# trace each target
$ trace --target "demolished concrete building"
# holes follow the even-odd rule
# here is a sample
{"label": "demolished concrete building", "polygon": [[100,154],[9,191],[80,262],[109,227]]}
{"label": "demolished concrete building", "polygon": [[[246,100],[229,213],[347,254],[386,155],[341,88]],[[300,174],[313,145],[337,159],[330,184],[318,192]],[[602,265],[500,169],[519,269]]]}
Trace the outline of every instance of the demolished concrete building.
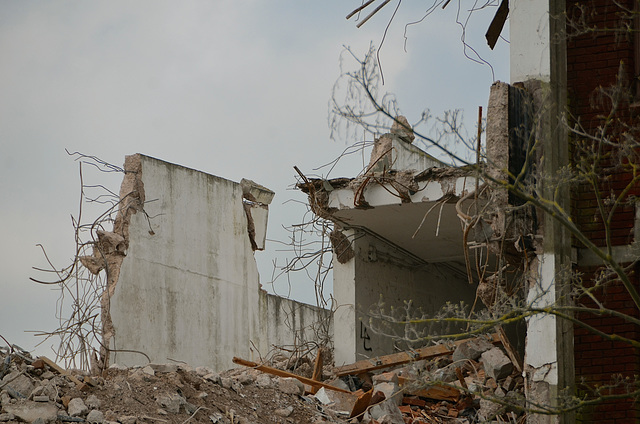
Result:
{"label": "demolished concrete building", "polygon": [[[600,83],[615,83],[621,59],[637,67],[638,38],[623,43],[606,34],[604,43],[582,33],[567,42],[565,18],[581,8],[553,0],[516,1],[510,2],[511,58],[511,85],[497,82],[491,89],[487,124],[485,173],[481,176],[476,169],[448,167],[411,144],[412,134],[405,121],[378,139],[365,172],[359,177],[309,181],[299,185],[317,216],[333,221],[334,287],[335,309],[331,318],[324,311],[261,292],[252,252],[263,247],[268,205],[273,193],[252,182],[236,183],[140,155],[128,158],[120,214],[113,233],[101,237],[110,267],[109,288],[105,295],[103,313],[105,353],[110,363],[121,362],[129,365],[145,362],[140,352],[154,352],[154,363],[173,358],[218,369],[230,367],[232,355],[254,358],[251,342],[264,351],[272,344],[290,344],[295,333],[320,320],[332,319],[336,366],[416,347],[420,337],[432,331],[425,327],[412,335],[417,343],[398,343],[400,327],[370,328],[378,313],[417,308],[427,317],[436,314],[444,305],[457,303],[493,305],[495,285],[518,281],[518,288],[530,306],[541,309],[566,301],[571,270],[594,278],[603,260],[581,246],[552,215],[524,207],[507,187],[515,177],[530,178],[540,194],[565,210],[574,209],[576,221],[588,239],[607,250],[620,264],[631,265],[638,259],[633,250],[638,226],[638,204],[622,207],[611,240],[604,242],[603,223],[593,219],[595,194],[581,187],[576,194],[560,183],[562,170],[570,168],[570,141],[564,116],[565,106],[596,128],[602,115],[590,105],[592,92]],[[541,405],[559,406],[562,393],[575,393],[575,375],[600,383],[617,371],[631,377],[640,371],[637,351],[627,344],[602,339],[549,313],[527,318],[525,330],[511,334],[513,343],[523,355],[528,400]],[[618,335],[637,339],[637,329],[620,318],[580,317],[593,328],[610,334],[614,325],[620,325]],[[596,410],[591,418],[598,422],[623,422],[640,417],[638,402],[623,400],[624,417]],[[611,306],[633,318],[639,314],[628,293],[618,284]],[[489,274],[477,279],[480,269],[469,257],[479,251],[494,270],[509,269],[509,276]],[[618,10],[596,0],[593,14],[606,24],[617,19]],[[612,193],[634,178],[627,171],[606,176]],[[572,422],[571,412],[562,415],[531,418],[531,422]],[[295,311],[293,326],[285,327],[277,315],[282,310]],[[504,188],[481,193],[487,181],[502,182]],[[540,179],[522,172],[535,161]],[[470,208],[482,210],[481,217],[470,225]],[[83,258],[88,269],[104,257]],[[536,141],[535,155],[527,156],[530,141]],[[619,50],[612,58],[607,46],[615,43]],[[625,361],[612,365],[611,351]],[[637,287],[639,272],[630,277]],[[629,116],[636,103],[623,110]],[[600,58],[596,64],[587,64],[591,58]],[[633,2],[622,1],[633,11]],[[640,195],[634,186],[629,194]]]}
{"label": "demolished concrete building", "polygon": [[[455,209],[467,206],[464,198],[476,190],[477,174],[471,170],[447,167],[417,147],[404,140],[400,131],[393,131],[376,140],[366,172],[356,178],[322,179],[299,185],[309,196],[311,208],[319,216],[329,219],[336,224],[331,239],[334,250],[334,296],[336,303],[334,318],[335,331],[334,344],[336,364],[347,364],[363,358],[386,354],[409,346],[394,346],[398,337],[369,329],[370,321],[369,312],[382,302],[388,314],[392,309],[403,311],[409,307],[433,317],[446,302],[473,304],[477,288],[469,284],[462,241],[464,233]],[[401,333],[405,328],[397,328]]]}
{"label": "demolished concrete building", "polygon": [[[556,312],[534,314],[526,320],[526,330],[516,341],[523,352],[527,400],[533,404],[555,409],[556,414],[530,414],[527,422],[575,422],[572,394],[601,401],[579,409],[585,422],[640,422],[640,408],[634,391],[619,381],[634,381],[640,369],[637,347],[639,303],[637,261],[638,213],[636,168],[639,49],[637,1],[566,2],[553,0],[509,1],[511,85],[498,83],[492,87],[487,125],[484,181],[495,183],[489,206],[475,224],[469,240],[459,226],[458,217],[465,221],[463,204],[479,185],[473,172],[440,167],[412,146],[406,134],[386,134],[376,141],[370,165],[361,177],[326,181],[318,180],[300,185],[317,215],[332,220],[340,234],[334,235],[334,289],[336,301],[336,360],[350,362],[360,356],[372,358],[397,346],[378,340],[384,335],[367,331],[371,309],[378,301],[373,294],[380,292],[387,308],[403,306],[409,299],[433,314],[432,301],[442,306],[445,300],[467,300],[478,283],[478,297],[491,306],[491,290],[483,291],[483,284],[498,282],[480,278],[464,286],[467,277],[478,270],[460,267],[463,250],[484,244],[489,258],[496,251],[492,238],[502,238],[507,249],[498,259],[510,267],[511,276],[500,277],[504,286],[518,280],[528,310]],[[576,168],[591,160],[594,164],[589,178],[575,178]],[[609,384],[615,394],[605,400],[596,387]],[[597,159],[602,150],[611,156]],[[528,183],[531,192],[520,191]]]}

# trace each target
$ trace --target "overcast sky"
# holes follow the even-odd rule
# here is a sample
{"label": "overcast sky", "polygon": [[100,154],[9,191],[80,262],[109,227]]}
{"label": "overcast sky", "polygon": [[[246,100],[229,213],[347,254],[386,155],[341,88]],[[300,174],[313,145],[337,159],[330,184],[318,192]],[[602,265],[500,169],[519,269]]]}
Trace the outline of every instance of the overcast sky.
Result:
{"label": "overcast sky", "polygon": [[[7,0],[0,2],[0,194],[0,218],[3,241],[0,245],[0,336],[31,351],[39,340],[24,330],[52,330],[56,327],[55,310],[58,293],[51,287],[29,282],[29,277],[44,278],[31,267],[47,265],[37,244],[43,244],[56,266],[66,266],[75,253],[70,215],[77,215],[79,196],[78,164],[65,153],[65,149],[92,155],[122,167],[124,156],[138,152],[236,181],[247,177],[277,192],[270,209],[269,239],[285,239],[281,226],[300,222],[303,209],[288,199],[306,200],[302,194],[289,189],[296,182],[294,164],[307,174],[338,156],[353,139],[331,141],[328,123],[328,101],[342,68],[353,70],[355,65],[344,57],[345,45],[362,58],[371,44],[378,45],[397,3],[391,3],[361,28],[344,18],[361,0],[289,1],[220,0],[144,1],[51,1]],[[486,46],[483,35],[495,11],[495,6],[472,14],[466,40],[493,65],[493,70],[466,58],[456,14],[465,20],[474,2],[453,0],[444,11],[439,7],[421,23],[407,28],[405,49],[405,24],[421,18],[433,1],[403,2],[389,30],[380,55],[385,77],[384,91],[396,93],[402,112],[414,123],[426,107],[436,116],[449,109],[463,108],[472,133],[478,105],[486,106],[490,86],[494,79],[508,81],[508,43],[502,39],[493,53]],[[266,252],[257,252],[263,285],[270,279],[272,259],[284,262],[277,243],[270,242]],[[117,191],[122,177],[86,171],[85,179]],[[314,300],[308,280],[292,281],[292,297],[307,302]],[[360,171],[357,159],[327,176],[354,176]],[[37,351],[51,355],[48,344]],[[275,289],[281,293],[289,291],[286,284]]]}

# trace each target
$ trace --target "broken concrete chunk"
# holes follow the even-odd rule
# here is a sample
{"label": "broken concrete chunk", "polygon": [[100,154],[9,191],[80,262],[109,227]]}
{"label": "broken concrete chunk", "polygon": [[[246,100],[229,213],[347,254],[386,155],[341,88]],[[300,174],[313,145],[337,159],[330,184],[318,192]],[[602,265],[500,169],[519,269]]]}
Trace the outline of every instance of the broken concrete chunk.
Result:
{"label": "broken concrete chunk", "polygon": [[99,255],[93,255],[96,256],[101,256],[104,254],[108,254],[116,252],[119,253],[124,254],[126,250],[126,243],[124,238],[122,235],[112,232],[97,230],[96,233],[98,237],[98,243],[103,253]]}
{"label": "broken concrete chunk", "polygon": [[107,263],[105,259],[101,257],[87,256],[80,256],[79,259],[82,265],[87,269],[93,274],[96,275],[106,267]]}
{"label": "broken concrete chunk", "polygon": [[328,384],[334,387],[347,391],[351,391],[351,390],[348,384],[341,379],[339,377],[328,382]]}
{"label": "broken concrete chunk", "polygon": [[15,415],[14,415],[10,413],[2,413],[4,414],[0,414],[0,422],[3,422],[12,421],[15,419]]}
{"label": "broken concrete chunk", "polygon": [[403,415],[395,401],[389,399],[375,405],[368,410],[368,413],[372,419],[382,422],[384,420],[384,422],[396,424],[404,424]]}
{"label": "broken concrete chunk", "polygon": [[302,395],[304,392],[304,384],[298,380],[290,377],[284,378],[279,378],[278,383],[278,387],[281,392],[289,394]]}
{"label": "broken concrete chunk", "polygon": [[374,391],[376,392],[380,391],[384,394],[386,399],[394,402],[399,406],[402,402],[403,396],[400,392],[399,385],[395,383],[391,382],[382,382],[374,384]]}
{"label": "broken concrete chunk", "polygon": [[171,413],[179,413],[181,406],[186,403],[186,399],[176,393],[171,393],[169,394],[160,395],[156,397],[156,403],[167,411]]}
{"label": "broken concrete chunk", "polygon": [[398,384],[398,376],[396,372],[387,372],[372,376],[372,381],[375,383],[379,383],[386,382]]}
{"label": "broken concrete chunk", "polygon": [[38,403],[30,401],[19,401],[16,403],[8,405],[3,405],[4,410],[8,413],[13,415],[21,421],[31,423],[40,418],[45,422],[52,422],[56,420],[58,412],[58,408],[54,404],[48,403]]}
{"label": "broken concrete chunk", "polygon": [[153,368],[149,366],[145,366],[142,370],[141,369],[142,373],[152,376],[156,375]]}
{"label": "broken concrete chunk", "polygon": [[97,410],[93,410],[91,411],[90,411],[86,418],[86,421],[91,424],[102,424],[105,422],[105,418],[103,413],[101,411]]}
{"label": "broken concrete chunk", "polygon": [[275,414],[285,418],[290,416],[293,412],[294,408],[291,406],[289,406],[285,408],[276,409],[274,412]]}
{"label": "broken concrete chunk", "polygon": [[134,416],[121,416],[120,418],[119,416],[118,422],[122,424],[136,424],[137,420],[138,419]]}
{"label": "broken concrete chunk", "polygon": [[176,372],[178,368],[179,367],[175,364],[149,364],[150,367],[157,373],[169,373]]}
{"label": "broken concrete chunk", "polygon": [[217,373],[212,373],[205,375],[203,378],[215,384],[221,385],[221,378],[219,374]]}
{"label": "broken concrete chunk", "polygon": [[272,380],[270,376],[266,374],[261,374],[256,377],[256,378],[255,382],[258,387],[263,388],[268,388],[272,386]]}
{"label": "broken concrete chunk", "polygon": [[248,200],[266,205],[270,204],[275,194],[273,191],[251,180],[243,178],[240,182],[243,192],[243,197]]}
{"label": "broken concrete chunk", "polygon": [[481,361],[484,366],[486,375],[495,379],[496,380],[500,380],[510,375],[513,369],[513,365],[508,357],[498,348],[496,347],[481,354]]}
{"label": "broken concrete chunk", "polygon": [[459,345],[455,350],[452,356],[453,361],[455,362],[468,359],[477,360],[481,355],[483,353],[494,348],[494,345],[488,341],[482,338],[478,338],[471,340],[467,341]]}
{"label": "broken concrete chunk", "polygon": [[480,407],[478,411],[479,417],[483,420],[490,420],[495,419],[495,417],[501,413],[503,409],[503,406],[495,402],[488,399],[480,399]]}
{"label": "broken concrete chunk", "polygon": [[77,417],[86,415],[89,411],[83,400],[80,398],[72,398],[69,402],[67,409],[68,415],[72,417]]}
{"label": "broken concrete chunk", "polygon": [[248,385],[254,383],[255,379],[255,377],[247,373],[243,373],[237,377],[238,382],[242,384],[243,385]]}
{"label": "broken concrete chunk", "polygon": [[[14,397],[23,398],[27,398],[31,393],[34,389],[34,386],[30,379],[19,371],[14,371],[2,378],[2,384],[7,391]],[[16,396],[14,395],[9,388],[18,393],[20,395]]]}
{"label": "broken concrete chunk", "polygon": [[415,136],[411,126],[408,121],[406,117],[399,115],[394,121],[391,128],[391,133],[399,137],[403,141],[407,143],[411,143],[415,140]]}
{"label": "broken concrete chunk", "polygon": [[457,376],[452,366],[447,366],[436,370],[433,374],[433,380],[447,383],[457,380]]}
{"label": "broken concrete chunk", "polygon": [[89,409],[99,409],[101,405],[101,401],[94,395],[89,395],[91,396],[88,396],[85,402]]}

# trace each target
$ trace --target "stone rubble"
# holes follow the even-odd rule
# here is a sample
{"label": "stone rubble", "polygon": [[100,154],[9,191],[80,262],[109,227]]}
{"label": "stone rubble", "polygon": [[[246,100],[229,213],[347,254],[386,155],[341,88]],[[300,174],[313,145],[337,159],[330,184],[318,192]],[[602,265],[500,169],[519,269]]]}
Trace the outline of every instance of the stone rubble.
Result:
{"label": "stone rubble", "polygon": [[[115,364],[98,376],[85,381],[83,372],[73,372],[77,382],[93,381],[80,387],[67,376],[55,373],[40,361],[34,361],[25,351],[18,354],[0,346],[0,361],[8,365],[0,369],[0,423],[16,424],[22,422],[41,424],[60,423],[121,424],[148,424],[219,423],[223,424],[282,423],[312,423],[415,424],[435,422],[469,424],[483,422],[519,422],[523,420],[523,380],[501,348],[481,339],[461,344],[452,354],[429,360],[419,360],[395,368],[336,378],[330,363],[323,368],[324,383],[341,390],[324,387],[314,391],[296,378],[279,377],[250,368],[240,368],[218,373],[207,367],[192,368],[183,364],[154,364],[130,368]],[[310,360],[299,360],[293,364],[289,362],[275,363],[281,369],[308,378],[313,371]]]}

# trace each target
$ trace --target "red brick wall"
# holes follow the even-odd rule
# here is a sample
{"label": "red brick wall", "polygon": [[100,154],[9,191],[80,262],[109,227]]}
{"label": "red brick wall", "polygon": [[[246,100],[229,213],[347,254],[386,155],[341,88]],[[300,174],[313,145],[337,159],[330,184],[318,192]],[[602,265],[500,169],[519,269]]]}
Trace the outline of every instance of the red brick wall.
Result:
{"label": "red brick wall", "polygon": [[[578,394],[592,393],[594,385],[606,385],[611,383],[612,375],[619,374],[632,379],[640,373],[639,352],[627,343],[608,340],[581,326],[576,326],[574,330],[575,338],[575,362]],[[582,411],[581,416],[584,422],[613,423],[640,423],[640,406],[628,400],[614,400]],[[640,327],[621,318],[591,313],[580,313],[575,316],[583,323],[608,334],[614,334],[634,340],[640,340]],[[605,307],[627,314],[632,317],[639,318],[640,314],[620,281],[611,281],[595,292],[596,297],[602,301]],[[592,286],[597,268],[583,269],[582,277],[586,286]],[[596,309],[598,305],[584,296],[578,303],[582,305]],[[637,272],[632,274],[633,282],[639,288]],[[620,387],[612,393],[623,393],[627,388]]]}
{"label": "red brick wall", "polygon": [[[596,134],[603,121],[602,117],[611,111],[610,103],[599,101],[596,92],[599,87],[615,86],[622,63],[623,83],[630,94],[635,91],[634,37],[623,31],[615,31],[633,22],[627,13],[610,0],[573,1],[567,0],[568,33],[567,48],[567,75],[569,107],[575,123],[579,122],[590,134]],[[640,356],[638,351],[624,343],[607,340],[580,326],[575,326],[575,364],[579,393],[585,393],[588,386],[609,384],[614,373],[632,377],[640,374]],[[584,181],[572,189],[572,213],[575,221],[586,236],[598,246],[606,245],[604,224],[593,185]],[[601,196],[618,195],[633,179],[624,159],[615,148],[605,147],[604,152],[613,156],[599,164],[597,186]],[[640,406],[627,399],[608,402],[585,410],[580,415],[582,422],[615,424],[640,422]],[[603,332],[640,340],[640,327],[611,316],[583,313],[576,316],[583,322]],[[617,211],[609,226],[612,245],[628,245],[634,241],[635,206],[630,202]],[[608,307],[635,317],[640,315],[632,300],[620,282],[612,281],[597,291],[596,296]],[[629,102],[624,102],[614,117],[617,123],[611,127],[613,141],[629,131],[629,125],[637,118],[632,103],[636,100],[632,97]],[[575,165],[589,157],[589,150],[596,145],[586,139],[573,135],[572,140],[572,153]],[[586,286],[592,285],[598,268],[578,269]],[[572,23],[583,22],[599,31],[582,33],[582,28],[576,29]],[[590,299],[584,298],[578,302],[590,307],[597,307]],[[633,0],[622,0],[626,7],[633,10]],[[640,190],[634,186],[629,195],[640,195]],[[632,277],[638,286],[637,270]]]}

